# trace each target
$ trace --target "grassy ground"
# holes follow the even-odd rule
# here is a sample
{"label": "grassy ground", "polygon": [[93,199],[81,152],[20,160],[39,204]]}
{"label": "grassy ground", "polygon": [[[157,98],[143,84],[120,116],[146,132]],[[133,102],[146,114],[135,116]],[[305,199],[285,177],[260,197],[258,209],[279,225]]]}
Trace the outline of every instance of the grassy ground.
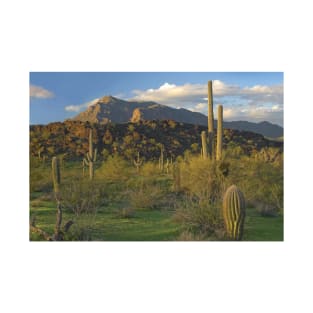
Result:
{"label": "grassy ground", "polygon": [[[117,213],[117,208],[111,207],[106,207],[99,210],[95,217],[86,217],[76,220],[81,226],[87,219],[91,229],[89,229],[91,240],[98,241],[168,241],[177,240],[180,234],[183,230],[181,225],[175,222],[172,217],[173,212],[169,211],[149,210],[137,210],[131,218],[122,218]],[[283,217],[261,217],[254,208],[248,208],[245,224],[244,241],[283,241]],[[38,200],[38,198],[31,201],[31,215],[36,217],[36,225],[45,231],[52,234],[54,229],[56,213],[56,204],[52,201]],[[65,212],[63,216],[64,221],[75,218],[71,213]],[[35,234],[31,234],[30,240],[40,240],[39,236]]]}
{"label": "grassy ground", "polygon": [[[180,198],[170,190],[173,183],[170,175],[150,174],[155,173],[155,169],[147,167],[147,173],[138,176],[133,168],[127,179],[122,181],[120,173],[126,173],[122,163],[117,165],[122,167],[110,172],[110,168],[97,169],[95,177],[99,179],[98,184],[104,187],[106,201],[97,210],[95,214],[76,216],[68,208],[63,211],[63,224],[70,220],[74,221],[70,235],[65,239],[70,240],[117,241],[167,241],[184,240],[185,236],[181,236],[185,230],[183,224],[173,217],[175,213],[175,205]],[[36,226],[48,233],[53,235],[56,218],[56,204],[52,192],[53,188],[51,180],[51,174],[50,163],[45,166],[38,166],[31,169],[30,216],[36,220]],[[249,207],[246,212],[243,241],[283,241],[283,216],[269,217],[262,217],[256,209]],[[82,175],[80,164],[68,163],[62,170],[62,181],[65,185],[69,182],[81,179]],[[270,180],[265,182],[263,186],[271,186],[272,179],[262,166],[261,174]],[[30,233],[30,240],[43,240],[38,234]],[[132,210],[127,217],[121,213],[123,208]],[[262,177],[257,177],[252,173],[248,173],[250,177],[256,177],[256,182],[261,181]],[[213,237],[206,237],[200,240],[219,240]],[[202,171],[195,179],[194,186],[200,178]],[[268,193],[266,188],[264,194]]]}

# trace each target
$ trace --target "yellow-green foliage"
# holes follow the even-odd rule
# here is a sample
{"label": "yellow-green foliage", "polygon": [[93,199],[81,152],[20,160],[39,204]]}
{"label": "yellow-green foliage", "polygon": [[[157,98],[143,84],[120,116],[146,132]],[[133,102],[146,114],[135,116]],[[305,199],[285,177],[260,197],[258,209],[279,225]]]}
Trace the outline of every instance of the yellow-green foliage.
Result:
{"label": "yellow-green foliage", "polygon": [[165,193],[160,184],[156,183],[152,180],[148,178],[143,178],[135,184],[129,191],[129,200],[131,207],[138,209],[146,208],[153,209],[159,207],[163,197]]}
{"label": "yellow-green foliage", "polygon": [[108,158],[101,166],[97,171],[96,173],[96,177],[101,179],[102,178],[107,180],[108,181],[116,182],[119,181],[124,182],[128,180],[131,175],[131,171],[135,169],[131,168],[130,169],[130,164],[124,159],[118,155],[114,155],[109,157]]}
{"label": "yellow-green foliage", "polygon": [[221,198],[224,188],[224,182],[225,180],[223,175],[219,168],[219,163],[208,159],[203,159],[200,157],[192,157],[189,162],[181,162],[180,166],[181,178],[181,185],[182,189],[196,196],[200,199],[207,200],[211,201],[211,202]]}
{"label": "yellow-green foliage", "polygon": [[102,182],[99,182],[87,180],[83,180],[78,177],[74,177],[74,178],[63,185],[62,192],[62,204],[64,208],[70,210],[77,216],[84,214],[89,214],[93,215],[96,214],[98,208],[99,208],[104,204],[106,199],[105,186]]}
{"label": "yellow-green foliage", "polygon": [[236,184],[244,194],[248,206],[269,207],[276,210],[281,213],[283,212],[283,164],[265,162],[261,160],[257,160],[252,157],[242,157],[239,159],[229,159],[230,167],[229,176],[227,180],[229,185]]}
{"label": "yellow-green foliage", "polygon": [[227,190],[223,198],[223,215],[227,236],[232,240],[242,240],[244,222],[245,216],[245,201],[244,196],[237,186],[231,185]]}
{"label": "yellow-green foliage", "polygon": [[157,164],[153,162],[147,162],[143,164],[140,174],[145,177],[149,177],[159,175],[159,173],[158,164]]}

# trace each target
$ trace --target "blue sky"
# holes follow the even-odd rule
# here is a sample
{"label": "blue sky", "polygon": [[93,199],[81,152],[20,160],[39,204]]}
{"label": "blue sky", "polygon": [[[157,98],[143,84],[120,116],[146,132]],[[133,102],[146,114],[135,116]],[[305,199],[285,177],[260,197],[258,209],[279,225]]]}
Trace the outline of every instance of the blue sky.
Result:
{"label": "blue sky", "polygon": [[61,121],[74,116],[105,95],[110,95],[127,100],[141,100],[153,101],[176,108],[183,108],[207,114],[207,80],[213,80],[214,105],[223,104],[224,108],[224,119],[228,121],[235,120],[244,120],[255,122],[268,121],[283,126],[283,72],[277,72],[138,72],[30,72],[30,124],[46,124],[50,122]]}

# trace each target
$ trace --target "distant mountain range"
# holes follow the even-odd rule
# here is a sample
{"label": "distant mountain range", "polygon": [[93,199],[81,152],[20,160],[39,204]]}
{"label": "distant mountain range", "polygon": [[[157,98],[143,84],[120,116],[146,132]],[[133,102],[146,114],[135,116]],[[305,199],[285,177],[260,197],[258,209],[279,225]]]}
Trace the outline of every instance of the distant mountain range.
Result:
{"label": "distant mountain range", "polygon": [[[184,109],[176,109],[150,101],[139,102],[137,101],[128,101],[109,96],[105,96],[70,120],[95,123],[105,124],[109,122],[120,123],[125,123],[130,121],[147,120],[172,120],[179,122],[205,126],[207,126],[207,116],[198,112],[194,112]],[[283,137],[283,128],[277,125],[265,121],[260,123],[255,123],[244,121],[234,121],[228,122],[224,121],[224,128],[254,132],[270,138]]]}

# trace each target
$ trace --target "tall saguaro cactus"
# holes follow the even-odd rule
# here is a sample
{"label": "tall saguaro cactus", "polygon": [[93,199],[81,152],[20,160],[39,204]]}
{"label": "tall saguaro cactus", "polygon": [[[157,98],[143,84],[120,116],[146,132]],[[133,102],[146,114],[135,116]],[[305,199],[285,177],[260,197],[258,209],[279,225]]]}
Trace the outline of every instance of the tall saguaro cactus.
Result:
{"label": "tall saguaro cactus", "polygon": [[231,240],[242,240],[244,222],[245,216],[245,201],[243,193],[240,191],[236,185],[232,185],[227,189],[225,194],[223,198],[223,216],[226,229],[227,235]]}
{"label": "tall saguaro cactus", "polygon": [[218,114],[217,133],[217,143],[216,156],[216,160],[221,160],[222,156],[223,137],[223,107],[222,105],[218,105]]}
{"label": "tall saguaro cactus", "polygon": [[61,234],[61,230],[62,216],[62,212],[60,200],[60,185],[61,181],[60,168],[60,162],[58,158],[53,156],[52,161],[52,176],[54,188],[55,197],[57,202],[56,224],[55,227],[55,240],[60,240]]}
{"label": "tall saguaro cactus", "polygon": [[54,190],[54,192],[57,198],[60,190],[60,183],[61,179],[60,170],[60,162],[58,158],[57,157],[53,157],[52,160],[52,175]]}
{"label": "tall saguaro cactus", "polygon": [[203,159],[207,159],[208,155],[207,148],[207,142],[206,131],[202,131],[201,133],[202,149],[202,157]]}
{"label": "tall saguaro cactus", "polygon": [[208,148],[211,159],[212,158],[214,157],[214,125],[213,106],[213,99],[212,80],[208,81]]}
{"label": "tall saguaro cactus", "polygon": [[89,151],[86,155],[86,157],[83,162],[88,166],[89,166],[89,172],[90,180],[92,180],[94,176],[94,162],[96,162],[97,153],[97,149],[93,150],[93,142],[92,129],[90,129],[89,134]]}

